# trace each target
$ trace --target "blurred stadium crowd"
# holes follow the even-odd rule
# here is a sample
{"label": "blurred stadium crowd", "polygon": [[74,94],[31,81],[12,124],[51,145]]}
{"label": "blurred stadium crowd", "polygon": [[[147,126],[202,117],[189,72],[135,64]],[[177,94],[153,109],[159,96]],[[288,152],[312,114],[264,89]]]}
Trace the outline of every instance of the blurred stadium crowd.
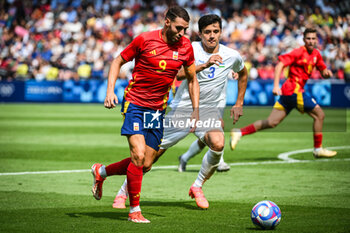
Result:
{"label": "blurred stadium crowd", "polygon": [[[191,40],[198,40],[197,22],[200,16],[210,13],[217,14],[223,18],[223,32],[222,43],[237,50],[244,56],[250,79],[273,79],[274,67],[277,61],[277,56],[303,44],[302,33],[306,25],[313,25],[317,28],[319,40],[319,47],[328,67],[333,71],[335,79],[342,79],[350,81],[350,1],[312,0],[218,0],[214,1],[200,0],[189,1],[185,0],[169,1],[147,0],[133,0],[129,1],[117,0],[37,0],[30,1],[9,0],[0,0],[0,80],[57,80],[106,79],[109,66],[112,59],[118,55],[133,38],[142,32],[160,28],[163,24],[164,13],[169,5],[176,4],[183,6],[189,11],[191,18],[190,28],[187,33]],[[131,76],[131,69],[133,65],[128,63],[122,70],[120,78],[128,80]],[[320,78],[319,72],[314,72],[311,78],[316,79]]]}

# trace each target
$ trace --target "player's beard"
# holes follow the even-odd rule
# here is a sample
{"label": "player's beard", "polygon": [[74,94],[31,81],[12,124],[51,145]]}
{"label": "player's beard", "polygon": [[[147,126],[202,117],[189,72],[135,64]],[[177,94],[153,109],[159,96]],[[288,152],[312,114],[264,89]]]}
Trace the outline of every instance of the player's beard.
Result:
{"label": "player's beard", "polygon": [[166,31],[166,36],[169,42],[171,43],[175,43],[179,41],[181,37],[178,39],[177,39],[176,35],[177,33],[172,32],[170,29]]}
{"label": "player's beard", "polygon": [[311,52],[316,48],[316,44],[308,44],[306,47],[309,52]]}

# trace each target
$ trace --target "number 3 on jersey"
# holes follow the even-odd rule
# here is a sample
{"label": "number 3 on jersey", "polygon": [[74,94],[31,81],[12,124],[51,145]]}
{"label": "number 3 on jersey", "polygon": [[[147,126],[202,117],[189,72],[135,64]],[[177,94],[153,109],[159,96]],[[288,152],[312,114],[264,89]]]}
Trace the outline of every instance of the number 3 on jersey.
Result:
{"label": "number 3 on jersey", "polygon": [[165,60],[161,60],[160,62],[159,60],[159,66],[161,69],[162,70],[157,70],[157,72],[161,72],[165,70],[166,68],[166,66],[167,64]]}
{"label": "number 3 on jersey", "polygon": [[208,78],[211,78],[209,79],[214,78],[215,69],[216,68],[212,66],[212,67],[209,68],[210,72],[210,74],[208,74]]}

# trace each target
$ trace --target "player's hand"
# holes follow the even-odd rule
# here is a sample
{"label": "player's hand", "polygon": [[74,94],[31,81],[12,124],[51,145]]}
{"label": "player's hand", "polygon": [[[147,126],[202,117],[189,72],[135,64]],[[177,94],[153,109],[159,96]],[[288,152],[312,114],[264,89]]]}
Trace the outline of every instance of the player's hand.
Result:
{"label": "player's hand", "polygon": [[191,119],[190,119],[192,123],[193,118],[195,120],[194,125],[194,127],[191,127],[190,131],[191,133],[195,132],[196,128],[197,121],[199,120],[199,109],[198,108],[194,109],[191,115]]}
{"label": "player's hand", "polygon": [[329,78],[333,76],[333,74],[331,70],[327,69],[326,69],[322,71],[322,74],[323,78]]}
{"label": "player's hand", "polygon": [[234,124],[238,121],[241,116],[243,116],[243,106],[234,105],[231,109],[231,113],[230,117],[233,118],[233,124]]}
{"label": "player's hand", "polygon": [[108,94],[107,92],[107,95],[105,99],[104,104],[105,108],[106,108],[110,109],[115,107],[118,102],[118,99],[116,95],[115,94],[115,93]]}
{"label": "player's hand", "polygon": [[277,96],[281,95],[281,89],[278,87],[274,87],[272,91],[273,93],[273,95]]}
{"label": "player's hand", "polygon": [[209,67],[214,64],[218,65],[219,66],[221,62],[222,64],[222,57],[219,55],[214,55],[210,57],[206,64],[207,67]]}
{"label": "player's hand", "polygon": [[239,76],[240,75],[236,72],[232,71],[232,77],[234,80],[238,80]]}

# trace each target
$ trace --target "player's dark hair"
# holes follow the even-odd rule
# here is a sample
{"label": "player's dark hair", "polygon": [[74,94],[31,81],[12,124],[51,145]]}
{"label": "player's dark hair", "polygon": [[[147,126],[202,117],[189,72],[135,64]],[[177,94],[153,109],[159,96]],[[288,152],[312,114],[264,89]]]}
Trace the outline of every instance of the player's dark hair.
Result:
{"label": "player's dark hair", "polygon": [[314,28],[306,28],[304,31],[303,35],[304,37],[309,33],[317,33],[316,29]]}
{"label": "player's dark hair", "polygon": [[178,17],[183,19],[187,22],[191,21],[190,20],[190,17],[187,11],[183,8],[179,6],[173,6],[168,9],[168,10],[165,17],[166,18],[170,19],[172,21],[176,21],[174,20]]}
{"label": "player's dark hair", "polygon": [[219,23],[220,29],[222,29],[222,22],[221,18],[217,15],[213,14],[209,14],[201,17],[198,22],[199,31],[202,32],[203,28],[204,28],[209,25],[216,23]]}

